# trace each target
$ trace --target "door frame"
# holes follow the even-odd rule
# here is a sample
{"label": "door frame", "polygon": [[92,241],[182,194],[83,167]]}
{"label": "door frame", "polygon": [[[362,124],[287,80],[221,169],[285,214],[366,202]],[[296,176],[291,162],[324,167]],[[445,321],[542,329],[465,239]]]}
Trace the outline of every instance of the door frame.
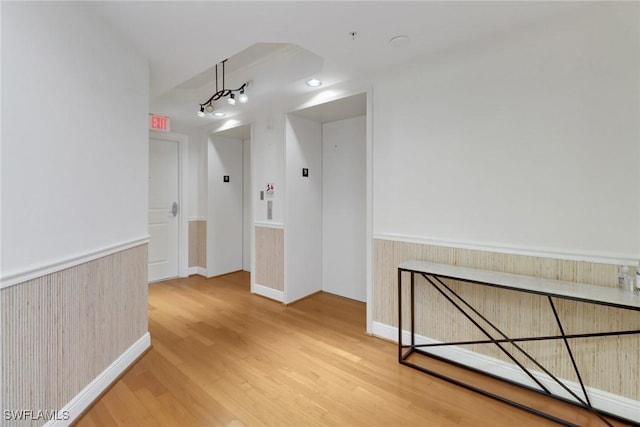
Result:
{"label": "door frame", "polygon": [[187,178],[186,173],[188,169],[188,136],[172,132],[162,132],[150,130],[148,138],[169,141],[178,143],[178,199],[179,205],[178,216],[179,220],[178,231],[178,273],[179,277],[188,277],[188,244],[187,240],[188,236],[188,216],[186,211],[187,199]]}
{"label": "door frame", "polygon": [[[206,239],[207,271],[207,278],[214,277],[242,270],[244,262],[243,255],[244,235],[244,140],[215,133],[210,133],[207,138],[207,235]],[[213,172],[212,154],[220,155],[219,148],[223,151],[227,149],[239,151],[240,163],[239,168],[242,181],[239,187],[241,195],[241,217],[240,222],[241,226],[239,242],[234,238],[220,242],[220,218],[216,219],[216,212],[219,206],[219,195],[213,195],[216,186],[221,185],[225,187],[230,184],[222,184],[217,170]],[[227,248],[226,253],[234,252],[232,248],[238,249],[232,242],[239,243],[239,270],[234,267],[229,268],[235,262],[220,262],[216,257],[220,255],[219,248]],[[228,166],[229,157],[223,157],[222,162],[225,170]],[[232,188],[235,180],[232,176],[231,183]],[[226,151],[222,156],[228,155],[231,151]],[[233,174],[233,170],[227,172]],[[229,212],[229,208],[224,210]],[[223,227],[228,230],[228,226]]]}
{"label": "door frame", "polygon": [[[358,94],[366,94],[366,168],[366,241],[365,246],[366,262],[366,334],[373,334],[373,307],[375,299],[374,293],[373,232],[373,200],[374,196],[373,185],[373,164],[374,160],[373,147],[374,130],[373,125],[373,87],[370,82],[365,81],[360,84],[341,86],[332,91],[326,91],[310,97],[305,97],[302,102],[290,106],[284,111],[285,116],[298,110],[327,103]],[[287,285],[286,260],[286,243],[285,245],[284,275],[285,289]],[[286,233],[286,213],[284,229]]]}

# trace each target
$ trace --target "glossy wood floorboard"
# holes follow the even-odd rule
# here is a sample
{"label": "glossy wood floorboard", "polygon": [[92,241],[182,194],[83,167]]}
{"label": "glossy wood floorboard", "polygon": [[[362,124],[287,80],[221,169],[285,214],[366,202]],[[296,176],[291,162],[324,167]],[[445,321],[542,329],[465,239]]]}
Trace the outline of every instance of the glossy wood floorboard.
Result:
{"label": "glossy wood floorboard", "polygon": [[[77,426],[432,426],[544,426],[557,424],[398,364],[396,344],[365,335],[365,304],[323,293],[317,294],[288,306],[249,293],[249,273],[241,272],[212,279],[205,279],[198,276],[151,284],[149,290],[149,325],[153,347],[78,421]],[[523,396],[580,426],[600,426],[604,424],[594,416],[572,406],[549,400],[532,393],[514,390],[509,392]],[[486,381],[479,375],[470,375],[474,381]]]}

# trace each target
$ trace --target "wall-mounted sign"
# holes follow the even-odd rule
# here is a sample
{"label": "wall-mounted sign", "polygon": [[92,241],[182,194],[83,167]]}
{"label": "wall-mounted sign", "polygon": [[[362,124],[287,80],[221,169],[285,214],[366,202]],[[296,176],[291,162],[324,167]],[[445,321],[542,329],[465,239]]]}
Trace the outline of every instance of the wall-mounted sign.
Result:
{"label": "wall-mounted sign", "polygon": [[151,114],[149,116],[149,129],[158,131],[169,132],[170,130],[170,121],[169,117],[159,116]]}
{"label": "wall-mounted sign", "polygon": [[272,183],[267,183],[266,185],[266,189],[265,193],[267,197],[272,198],[274,195],[274,184]]}

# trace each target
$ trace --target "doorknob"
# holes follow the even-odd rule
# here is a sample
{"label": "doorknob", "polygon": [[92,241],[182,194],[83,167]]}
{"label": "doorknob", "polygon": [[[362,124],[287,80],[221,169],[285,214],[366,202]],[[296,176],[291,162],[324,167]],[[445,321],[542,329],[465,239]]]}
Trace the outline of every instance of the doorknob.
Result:
{"label": "doorknob", "polygon": [[174,201],[172,204],[171,211],[172,216],[175,217],[177,216],[178,210],[178,206],[177,202]]}

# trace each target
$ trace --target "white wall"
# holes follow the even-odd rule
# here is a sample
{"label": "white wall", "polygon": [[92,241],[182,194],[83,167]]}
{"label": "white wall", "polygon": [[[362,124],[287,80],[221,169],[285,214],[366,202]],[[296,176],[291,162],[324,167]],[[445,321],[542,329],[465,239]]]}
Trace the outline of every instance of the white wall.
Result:
{"label": "white wall", "polygon": [[195,217],[206,218],[207,214],[208,201],[207,194],[208,176],[207,169],[208,147],[208,136],[201,131],[197,137],[198,157],[198,172],[197,179],[199,191],[198,190],[197,208]]}
{"label": "white wall", "polygon": [[198,173],[202,157],[200,151],[200,145],[197,140],[197,135],[192,131],[188,136],[188,162],[187,179],[188,183],[187,187],[188,191],[187,197],[187,206],[182,213],[187,215],[189,219],[198,219],[203,217],[205,213],[200,213],[200,207],[198,203],[201,190],[200,186],[201,184]]}
{"label": "white wall", "polygon": [[243,147],[243,270],[248,271],[252,271],[251,264],[251,246],[253,225],[252,210],[251,175],[251,139],[242,141]]}
{"label": "white wall", "polygon": [[[242,159],[243,145],[241,140],[211,135],[208,153],[208,190],[207,231],[207,275],[210,277],[237,271],[242,269],[243,221],[243,164]],[[225,175],[229,176],[229,182],[222,181]]]}
{"label": "white wall", "polygon": [[[257,115],[254,122],[252,134],[252,144],[251,149],[252,155],[256,160],[253,164],[254,181],[253,205],[255,213],[254,217],[256,222],[266,222],[280,225],[284,224],[285,180],[284,162],[285,158],[285,145],[284,114],[268,111]],[[272,183],[276,186],[273,198],[261,200],[259,198],[260,191],[265,189],[267,183]],[[273,205],[272,220],[267,219],[267,200],[271,200]]]}
{"label": "white wall", "polygon": [[[292,115],[286,115],[286,178],[287,186],[285,218],[285,303],[291,302],[321,290],[322,286],[321,276],[322,244],[322,171],[321,124],[313,121]],[[309,177],[302,177],[302,168],[308,168]]]}
{"label": "white wall", "polygon": [[145,60],[127,43],[87,10],[86,5],[75,3],[6,3],[2,3],[2,134],[1,201],[2,211],[1,244],[2,281],[17,280],[66,262],[147,237],[148,103],[148,67]]}
{"label": "white wall", "polygon": [[615,260],[640,258],[640,237],[639,98],[639,3],[595,4],[540,25],[427,58],[380,76],[375,83],[374,114],[374,234],[380,237],[409,236],[420,238],[583,255]]}
{"label": "white wall", "polygon": [[322,289],[327,292],[365,302],[366,298],[366,115],[354,118],[330,122],[322,124]]}

